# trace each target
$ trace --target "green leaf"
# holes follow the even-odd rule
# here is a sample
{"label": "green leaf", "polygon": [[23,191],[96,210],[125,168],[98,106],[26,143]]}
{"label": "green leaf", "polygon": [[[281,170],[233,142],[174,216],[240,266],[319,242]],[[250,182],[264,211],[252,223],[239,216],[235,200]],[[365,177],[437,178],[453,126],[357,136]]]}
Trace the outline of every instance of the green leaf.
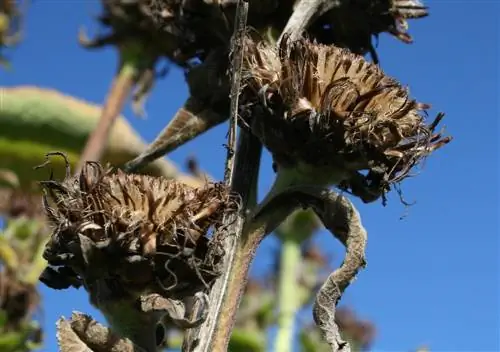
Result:
{"label": "green leaf", "polygon": [[[97,124],[101,111],[99,106],[60,93],[54,90],[26,86],[13,88],[5,87],[0,87],[0,92],[2,99],[2,109],[0,109],[0,168],[14,171],[19,178],[22,189],[29,189],[33,182],[47,177],[47,171],[38,170],[32,168],[45,162],[45,153],[52,151],[60,151],[66,153],[71,164],[75,165],[89,135]],[[124,117],[119,117],[113,127],[103,159],[115,166],[119,166],[138,155],[145,149],[146,145],[135,130],[128,124]],[[174,165],[165,159],[159,159],[143,169],[144,173],[171,178],[181,175]],[[64,177],[64,163],[62,158],[55,157],[51,159],[55,177],[60,178]],[[194,179],[184,175],[185,183],[194,182]]]}

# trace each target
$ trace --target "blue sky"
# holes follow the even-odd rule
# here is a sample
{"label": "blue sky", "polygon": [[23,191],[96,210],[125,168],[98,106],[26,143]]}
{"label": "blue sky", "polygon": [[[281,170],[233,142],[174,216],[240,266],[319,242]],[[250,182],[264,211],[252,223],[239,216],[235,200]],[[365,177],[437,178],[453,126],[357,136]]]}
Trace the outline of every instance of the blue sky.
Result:
{"label": "blue sky", "polygon": [[[432,104],[431,117],[441,110],[446,113],[445,124],[454,141],[430,158],[419,176],[404,182],[406,199],[417,201],[404,219],[399,219],[406,211],[394,195],[387,207],[377,204],[364,205],[357,202],[369,235],[367,256],[368,267],[348,289],[342,304],[353,305],[359,316],[376,322],[378,333],[373,351],[408,351],[423,344],[428,345],[432,351],[500,351],[499,297],[498,154],[499,6],[497,1],[439,1],[426,1],[432,15],[424,20],[410,21],[410,31],[416,42],[412,45],[405,45],[386,35],[381,36],[378,50],[383,69],[409,87],[412,95],[421,101]],[[26,38],[16,51],[10,53],[15,69],[9,73],[0,70],[0,84],[10,86],[25,84],[54,88],[94,102],[102,102],[115,69],[116,55],[112,49],[89,53],[78,46],[76,38],[79,25],[86,25],[90,32],[96,28],[91,17],[99,13],[98,1],[93,0],[41,0],[33,2],[28,15]],[[148,114],[146,121],[135,118],[128,106],[125,112],[130,121],[146,140],[151,141],[186,98],[187,92],[181,72],[173,69],[167,78],[158,83],[146,106]],[[187,156],[195,155],[203,168],[215,177],[222,178],[225,150],[222,146],[227,128],[225,124],[169,155],[182,166]],[[42,287],[46,333],[46,351],[56,351],[55,322],[60,315],[69,316],[74,309],[98,315],[89,305],[84,293],[72,290],[55,292]],[[271,254],[278,244],[270,237],[261,246],[253,269],[254,273],[262,273],[269,268]],[[274,180],[269,158],[266,154],[261,175],[261,192],[265,192]],[[340,257],[341,249],[324,231],[317,238],[322,247]]]}

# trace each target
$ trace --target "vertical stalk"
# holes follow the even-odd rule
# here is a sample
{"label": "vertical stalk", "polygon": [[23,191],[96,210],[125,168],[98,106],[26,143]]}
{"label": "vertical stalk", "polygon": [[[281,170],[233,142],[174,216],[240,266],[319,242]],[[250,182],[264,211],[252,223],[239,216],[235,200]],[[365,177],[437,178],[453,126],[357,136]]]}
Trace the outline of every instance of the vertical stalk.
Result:
{"label": "vertical stalk", "polygon": [[113,82],[102,110],[100,118],[97,125],[88,138],[76,169],[76,175],[80,172],[86,161],[99,161],[103,154],[108,141],[111,129],[116,119],[122,110],[127,99],[132,89],[139,66],[139,55],[136,54],[136,47],[124,48],[123,61],[121,67]]}
{"label": "vertical stalk", "polygon": [[279,306],[278,321],[278,330],[276,338],[275,347],[275,352],[288,352],[293,350],[292,338],[293,338],[295,315],[300,304],[298,294],[296,277],[299,269],[299,265],[301,257],[300,243],[292,236],[282,236],[282,246],[280,262],[278,302]]}

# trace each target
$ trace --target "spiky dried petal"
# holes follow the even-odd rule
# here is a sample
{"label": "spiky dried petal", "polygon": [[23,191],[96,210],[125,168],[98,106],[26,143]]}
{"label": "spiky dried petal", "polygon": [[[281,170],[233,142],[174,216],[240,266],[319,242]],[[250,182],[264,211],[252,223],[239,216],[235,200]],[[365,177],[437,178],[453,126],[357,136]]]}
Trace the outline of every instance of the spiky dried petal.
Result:
{"label": "spiky dried petal", "polygon": [[293,43],[284,40],[279,52],[270,46],[247,38],[247,54],[245,62],[245,87],[242,96],[242,125],[257,135],[272,153],[278,167],[296,168],[304,164],[313,169],[332,170],[345,170],[345,180],[348,181],[352,174],[362,170],[369,170],[368,180],[378,188],[383,188],[406,177],[414,165],[450,140],[434,133],[437,122],[427,125],[421,111],[427,109],[428,105],[418,103],[409,97],[408,91],[395,80],[385,75],[379,67],[345,49],[312,43],[304,39]]}
{"label": "spiky dried petal", "polygon": [[50,265],[67,267],[77,274],[89,292],[94,287],[99,287],[103,281],[121,294],[136,296],[151,292],[163,294],[173,298],[188,295],[201,290],[216,277],[217,258],[207,258],[208,247],[215,244],[207,237],[209,229],[219,224],[225,212],[233,208],[234,204],[225,186],[217,183],[210,183],[200,188],[192,188],[176,181],[141,175],[129,175],[119,171],[104,170],[99,164],[88,162],[78,176],[68,176],[62,183],[52,180],[41,183],[45,190],[44,202],[45,210],[53,228],[53,233],[44,253]]}

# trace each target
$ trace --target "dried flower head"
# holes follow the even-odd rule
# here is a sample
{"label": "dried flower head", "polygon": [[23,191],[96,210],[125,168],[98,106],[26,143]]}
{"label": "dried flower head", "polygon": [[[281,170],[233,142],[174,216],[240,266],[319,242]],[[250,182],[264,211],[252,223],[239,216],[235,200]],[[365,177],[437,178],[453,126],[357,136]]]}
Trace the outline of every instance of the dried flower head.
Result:
{"label": "dried flower head", "polygon": [[329,11],[315,21],[310,29],[309,34],[323,44],[333,44],[337,46],[350,49],[354,53],[362,55],[370,53],[374,62],[378,64],[378,58],[372,43],[372,36],[378,37],[380,33],[387,32],[405,43],[412,43],[413,39],[408,33],[408,19],[416,19],[428,16],[428,8],[423,5],[420,0],[357,0],[353,1],[346,1],[340,6]]}
{"label": "dried flower head", "polygon": [[51,265],[65,268],[67,276],[71,270],[91,294],[91,301],[98,306],[92,290],[105,284],[118,294],[137,296],[152,293],[157,293],[176,299],[204,290],[217,275],[218,258],[207,256],[209,247],[216,244],[207,237],[211,228],[218,226],[224,213],[235,206],[223,184],[211,183],[201,188],[191,188],[177,181],[141,175],[129,175],[119,171],[104,170],[99,164],[88,162],[79,176],[68,176],[62,183],[53,180],[41,182],[45,192],[44,200],[45,210],[53,229],[53,233],[44,253],[44,257]]}
{"label": "dried flower head", "polygon": [[[181,11],[180,1],[167,1],[167,6],[161,14],[154,13],[155,9],[150,0],[102,0],[103,13],[99,16],[98,20],[105,32],[92,39],[88,38],[83,29],[79,33],[79,41],[82,46],[93,49],[111,45],[117,48],[121,56],[121,65],[128,60],[133,60],[138,71],[135,78],[135,90],[133,96],[133,107],[136,114],[144,115],[143,104],[151,90],[157,77],[166,75],[167,69],[156,71],[160,59],[165,58],[185,68],[188,60],[195,56],[197,50],[192,46],[193,36],[191,31],[184,27],[178,19]],[[161,15],[161,25],[157,19]]]}
{"label": "dried flower head", "polygon": [[[310,182],[352,186],[354,192],[353,180],[361,176],[362,186],[372,188],[375,198],[384,193],[392,183],[402,181],[417,163],[450,140],[433,132],[443,115],[439,114],[435,121],[427,125],[421,111],[427,109],[428,105],[418,103],[409,97],[408,90],[382,72],[380,68],[345,49],[312,43],[304,39],[293,43],[284,40],[279,52],[270,46],[247,39],[246,44],[247,54],[244,65],[246,85],[242,94],[242,126],[250,129],[272,153],[278,172],[282,169],[294,169]],[[368,171],[366,176],[359,174],[363,169]]]}

